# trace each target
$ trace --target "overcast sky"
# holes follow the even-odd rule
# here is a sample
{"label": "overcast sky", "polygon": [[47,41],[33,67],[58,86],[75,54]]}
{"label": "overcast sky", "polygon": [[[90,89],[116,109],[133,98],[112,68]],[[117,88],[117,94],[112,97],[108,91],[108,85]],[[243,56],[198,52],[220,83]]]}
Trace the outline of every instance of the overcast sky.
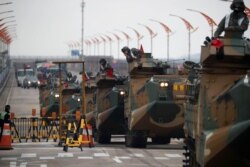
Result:
{"label": "overcast sky", "polygon": [[[188,11],[187,9],[194,9],[203,12],[213,18],[217,24],[226,14],[230,12],[230,3],[217,0],[85,0],[84,17],[84,39],[92,39],[96,37],[100,39],[101,34],[110,36],[113,40],[111,54],[108,42],[104,50],[104,43],[99,44],[99,50],[94,48],[94,44],[92,44],[92,49],[85,47],[84,54],[104,54],[108,55],[112,54],[115,58],[119,58],[123,57],[118,48],[116,39],[112,33],[119,35],[121,39],[119,49],[127,44],[125,37],[119,30],[127,33],[133,38],[129,43],[129,47],[137,47],[137,42],[135,33],[129,27],[131,27],[139,31],[144,37],[140,42],[143,46],[145,52],[150,52],[150,38],[149,33],[144,26],[138,25],[140,23],[149,26],[157,35],[153,40],[153,56],[156,58],[166,58],[167,54],[167,39],[166,34],[159,24],[148,19],[154,19],[162,22],[167,25],[173,32],[170,37],[170,58],[188,57],[188,32],[183,22],[177,17],[170,16],[170,13],[184,18],[190,22],[194,28],[199,28],[191,36],[191,54],[199,54],[200,48],[206,36],[211,36],[211,29],[203,16],[198,13]],[[12,55],[57,56],[68,55],[73,43],[75,48],[80,49],[79,43],[81,42],[81,4],[82,0],[13,0],[13,5],[1,6],[0,11],[12,9],[14,10],[15,19],[17,24],[16,29],[17,38],[11,43],[10,52]],[[250,0],[244,0],[246,6],[250,7]],[[250,37],[249,29],[244,35]],[[0,2],[7,2],[7,0],[0,0]],[[1,17],[12,14],[1,15]]]}

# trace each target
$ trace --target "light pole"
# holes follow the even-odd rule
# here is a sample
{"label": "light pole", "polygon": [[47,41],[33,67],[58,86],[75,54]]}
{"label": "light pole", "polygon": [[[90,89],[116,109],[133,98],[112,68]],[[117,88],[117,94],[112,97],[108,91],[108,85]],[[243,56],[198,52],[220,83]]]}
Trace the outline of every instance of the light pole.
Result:
{"label": "light pole", "polygon": [[118,53],[117,51],[118,57],[118,61],[120,57],[119,55],[121,54],[119,54],[120,52],[120,44],[121,38],[116,34],[111,32],[109,33],[114,34],[112,35],[116,38],[117,42],[117,49]]}
{"label": "light pole", "polygon": [[91,45],[91,41],[89,40],[85,40],[85,43],[87,47],[86,50],[86,55],[90,55],[90,53],[91,47],[90,49]]}
{"label": "light pole", "polygon": [[5,3],[1,3],[0,5],[5,5],[12,4],[12,2],[9,2]]}
{"label": "light pole", "polygon": [[0,28],[6,24],[8,23],[15,22],[15,20],[10,20],[12,21],[7,21],[1,24],[0,23]]}
{"label": "light pole", "polygon": [[137,37],[137,47],[139,48],[140,47],[139,44],[140,41],[144,36],[140,34],[137,30],[131,27],[126,27],[132,29],[135,33]]}
{"label": "light pole", "polygon": [[145,25],[140,23],[137,24],[143,26],[144,26],[148,31],[150,35],[150,39],[151,51],[152,56],[153,54],[153,38],[156,37],[157,33],[154,33],[152,29]]}
{"label": "light pole", "polygon": [[117,31],[121,32],[125,37],[127,41],[127,45],[129,48],[129,40],[133,39],[126,33],[124,31],[116,30]]}
{"label": "light pole", "polygon": [[94,37],[95,42],[96,40],[97,48],[97,55],[101,55],[99,54],[99,50],[100,40],[96,37]]}
{"label": "light pole", "polygon": [[99,36],[102,40],[103,44],[103,51],[105,57],[106,54],[106,44],[107,40],[102,36],[101,35]]}
{"label": "light pole", "polygon": [[206,19],[208,23],[211,28],[211,38],[213,36],[214,28],[214,26],[217,26],[216,22],[210,17],[206,14],[197,10],[191,9],[186,9],[193,12],[199,13]]}
{"label": "light pole", "polygon": [[82,0],[81,6],[82,10],[82,27],[81,31],[82,29],[81,34],[82,32],[81,37],[82,35],[81,40],[81,52],[82,60],[84,60],[84,10],[85,4],[84,0]]}
{"label": "light pole", "polygon": [[0,12],[0,14],[10,13],[14,11],[12,10],[8,11]]}
{"label": "light pole", "polygon": [[149,20],[159,23],[162,27],[163,27],[165,32],[166,32],[167,36],[167,61],[169,61],[169,56],[170,58],[169,51],[169,46],[170,44],[169,40],[170,34],[172,31],[167,25],[159,21],[152,19]]}
{"label": "light pole", "polygon": [[89,39],[93,42],[91,43],[94,43],[94,54],[92,55],[96,56],[96,40],[92,38],[93,39]]}
{"label": "light pole", "polygon": [[110,55],[112,55],[112,44],[113,40],[110,36],[106,35],[104,36],[109,40],[110,48]]}
{"label": "light pole", "polygon": [[2,18],[1,17],[0,22],[6,19],[10,18],[14,18],[16,16],[10,16],[6,17]]}
{"label": "light pole", "polygon": [[192,25],[185,19],[182,17],[176,15],[170,14],[170,16],[172,16],[180,18],[184,23],[185,24],[188,31],[188,60],[190,60],[191,50],[191,33],[195,32],[198,28],[198,27],[194,29]]}

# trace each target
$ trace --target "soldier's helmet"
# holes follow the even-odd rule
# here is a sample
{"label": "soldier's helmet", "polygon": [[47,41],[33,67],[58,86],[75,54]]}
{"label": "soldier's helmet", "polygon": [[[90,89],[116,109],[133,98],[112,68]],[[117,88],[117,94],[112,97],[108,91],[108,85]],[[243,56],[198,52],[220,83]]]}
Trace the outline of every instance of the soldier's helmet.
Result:
{"label": "soldier's helmet", "polygon": [[131,51],[134,57],[137,58],[141,58],[141,54],[142,54],[140,50],[135,48],[132,48]]}
{"label": "soldier's helmet", "polygon": [[103,58],[99,60],[99,62],[101,65],[105,65],[106,64],[106,60]]}
{"label": "soldier's helmet", "polygon": [[121,51],[125,54],[131,55],[129,54],[131,54],[130,49],[126,46],[122,48]]}
{"label": "soldier's helmet", "polygon": [[5,111],[8,112],[10,111],[10,105],[5,105]]}
{"label": "soldier's helmet", "polygon": [[245,5],[243,0],[233,0],[232,4],[231,4],[230,8],[235,11],[244,11],[245,9]]}

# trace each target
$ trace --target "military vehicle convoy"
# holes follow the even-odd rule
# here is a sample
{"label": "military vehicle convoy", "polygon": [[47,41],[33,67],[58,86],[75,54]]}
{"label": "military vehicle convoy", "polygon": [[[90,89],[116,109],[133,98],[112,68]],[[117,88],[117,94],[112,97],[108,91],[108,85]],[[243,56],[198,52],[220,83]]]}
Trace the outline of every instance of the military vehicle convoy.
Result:
{"label": "military vehicle convoy", "polygon": [[189,79],[187,88],[188,100],[185,106],[185,135],[186,151],[184,154],[186,158],[184,166],[189,167],[211,167],[234,166],[245,167],[250,165],[250,148],[249,150],[250,132],[250,83],[249,79],[250,75],[250,41],[242,38],[235,32],[225,32],[228,34],[235,34],[232,36],[228,35],[220,39],[215,39],[201,47],[201,51],[200,64],[185,61],[184,65],[189,71]]}
{"label": "military vehicle convoy", "polygon": [[[184,112],[183,103],[185,102],[186,98],[185,94],[186,92],[185,88],[186,76],[177,75],[168,73],[169,64],[153,59],[150,53],[140,53],[140,51],[135,49],[130,49],[125,46],[122,50],[127,59],[129,72],[128,89],[128,94],[125,100],[125,109],[126,137],[125,141],[127,147],[146,147],[148,137],[152,138],[152,143],[163,144],[169,144],[171,138],[184,138],[184,133],[183,129],[184,121]],[[131,51],[134,52],[134,56],[132,57]]]}

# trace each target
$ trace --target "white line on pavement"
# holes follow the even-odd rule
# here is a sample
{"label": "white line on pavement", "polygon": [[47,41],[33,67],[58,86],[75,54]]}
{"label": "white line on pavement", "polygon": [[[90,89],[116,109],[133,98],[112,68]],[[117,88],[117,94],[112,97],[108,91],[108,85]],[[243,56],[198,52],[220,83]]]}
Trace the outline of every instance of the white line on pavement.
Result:
{"label": "white line on pavement", "polygon": [[21,158],[32,158],[36,157],[36,153],[22,153],[21,156]]}
{"label": "white line on pavement", "polygon": [[167,157],[154,157],[154,159],[159,160],[169,160],[169,158]]}
{"label": "white line on pavement", "polygon": [[17,157],[4,157],[2,158],[1,159],[1,160],[12,161],[18,160],[17,159]]}
{"label": "white line on pavement", "polygon": [[73,157],[74,156],[73,153],[58,153],[58,157]]}
{"label": "white line on pavement", "polygon": [[40,157],[40,160],[48,160],[55,159],[55,157]]}
{"label": "white line on pavement", "polygon": [[16,167],[16,162],[10,162],[10,167]]}
{"label": "white line on pavement", "polygon": [[112,159],[118,163],[122,163],[122,161],[117,157],[115,157]]}
{"label": "white line on pavement", "polygon": [[78,156],[78,159],[93,159],[93,157],[82,156]]}
{"label": "white line on pavement", "polygon": [[108,157],[111,156],[107,153],[94,153],[94,156],[97,157]]}
{"label": "white line on pavement", "polygon": [[172,158],[178,158],[183,157],[181,155],[177,154],[165,154],[165,156]]}
{"label": "white line on pavement", "polygon": [[144,155],[139,153],[134,153],[133,155],[136,157],[144,157]]}
{"label": "white line on pavement", "polygon": [[47,165],[45,164],[41,164],[40,167],[47,167]]}
{"label": "white line on pavement", "polygon": [[122,159],[131,159],[131,157],[123,156],[117,156],[117,158]]}

